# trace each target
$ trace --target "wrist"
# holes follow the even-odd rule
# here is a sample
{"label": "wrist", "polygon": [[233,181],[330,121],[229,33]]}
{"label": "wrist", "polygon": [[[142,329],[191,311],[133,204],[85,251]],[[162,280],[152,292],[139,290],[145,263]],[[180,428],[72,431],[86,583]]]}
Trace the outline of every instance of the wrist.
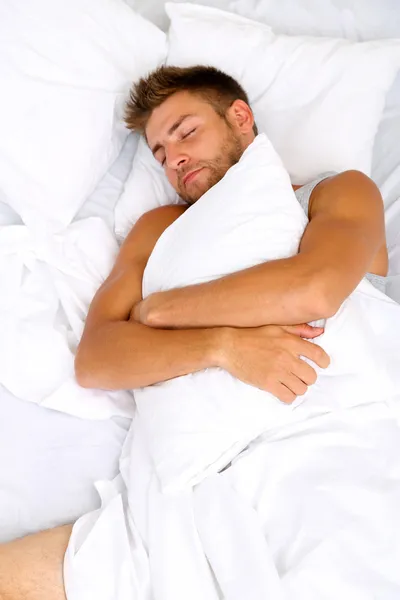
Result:
{"label": "wrist", "polygon": [[207,330],[210,332],[210,339],[211,343],[210,350],[210,358],[212,365],[229,371],[229,357],[231,353],[231,349],[234,344],[235,329],[230,327],[218,327]]}

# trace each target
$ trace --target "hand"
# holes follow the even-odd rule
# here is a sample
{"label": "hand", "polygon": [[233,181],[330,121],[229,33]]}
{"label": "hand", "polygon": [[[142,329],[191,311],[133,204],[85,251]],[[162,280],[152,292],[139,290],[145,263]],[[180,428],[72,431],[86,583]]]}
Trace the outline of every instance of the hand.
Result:
{"label": "hand", "polygon": [[302,338],[314,339],[323,333],[323,329],[306,325],[280,326],[269,325],[261,327],[237,329],[225,328],[225,338],[222,344],[222,352],[219,366],[223,368],[242,381],[271,393],[284,403],[291,403],[299,396],[305,394],[309,386],[316,382],[317,376],[316,371],[299,356],[306,357],[322,368],[328,367],[330,360],[327,354],[321,347]]}
{"label": "hand", "polygon": [[152,328],[171,329],[179,328],[172,325],[169,313],[171,305],[171,299],[174,303],[176,290],[168,290],[151,294],[134,306],[129,317],[137,322]]}
{"label": "hand", "polygon": [[130,314],[130,319],[142,324],[145,324],[145,301],[142,300],[135,305],[133,307]]}
{"label": "hand", "polygon": [[151,327],[157,327],[157,319],[158,299],[161,293],[155,293],[150,295],[145,299],[136,304],[133,308],[131,312],[130,318],[141,324]]}

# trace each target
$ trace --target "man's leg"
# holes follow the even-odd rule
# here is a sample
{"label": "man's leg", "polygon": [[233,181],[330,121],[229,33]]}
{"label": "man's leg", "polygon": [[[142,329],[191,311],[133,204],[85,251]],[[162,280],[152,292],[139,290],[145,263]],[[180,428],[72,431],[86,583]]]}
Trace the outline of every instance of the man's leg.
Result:
{"label": "man's leg", "polygon": [[4,544],[0,544],[0,600],[66,600],[63,581],[63,562],[65,553],[72,530],[72,525],[66,525],[35,534]]}

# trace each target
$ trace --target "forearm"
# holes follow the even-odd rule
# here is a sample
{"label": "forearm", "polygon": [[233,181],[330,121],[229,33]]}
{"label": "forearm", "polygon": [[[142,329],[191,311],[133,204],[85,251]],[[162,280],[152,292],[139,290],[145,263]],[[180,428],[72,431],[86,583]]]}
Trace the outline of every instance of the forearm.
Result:
{"label": "forearm", "polygon": [[384,240],[384,230],[379,197],[369,208],[372,216],[365,217],[364,204],[367,196],[361,185],[361,190],[358,199],[359,210],[350,207],[355,202],[348,202],[340,210],[334,211],[335,197],[328,196],[325,212],[315,215],[306,229],[301,241],[299,254],[290,258],[268,262],[233,274],[211,282],[156,294],[144,302],[144,317],[141,321],[153,327],[174,327],[178,328],[219,326],[250,327],[271,324],[298,324],[332,316],[364,277]]}
{"label": "forearm", "polygon": [[332,316],[356,287],[371,267],[378,251],[385,243],[384,215],[382,198],[376,185],[362,173],[355,171],[347,171],[321,182],[314,191],[311,199],[309,212],[310,222],[301,241],[299,254],[291,258],[269,262],[222,278],[212,282],[155,294],[138,306],[139,320],[153,327],[168,327],[181,328],[218,326],[249,327],[270,324],[296,324]]}
{"label": "forearm", "polygon": [[91,332],[87,339],[83,338],[76,355],[75,370],[78,383],[84,387],[107,389],[112,390],[142,387],[218,365],[222,334],[220,330],[207,329],[189,330],[169,330],[153,329],[135,322],[130,321],[108,323]]}
{"label": "forearm", "polygon": [[148,304],[144,303],[146,314],[140,319],[154,327],[170,327],[181,328],[222,326],[245,327],[252,327],[270,324],[298,324],[321,318],[326,311],[322,304],[320,291],[323,277],[318,278],[318,269],[302,258],[296,256],[288,259],[284,259],[262,264],[207,283],[155,294]]}

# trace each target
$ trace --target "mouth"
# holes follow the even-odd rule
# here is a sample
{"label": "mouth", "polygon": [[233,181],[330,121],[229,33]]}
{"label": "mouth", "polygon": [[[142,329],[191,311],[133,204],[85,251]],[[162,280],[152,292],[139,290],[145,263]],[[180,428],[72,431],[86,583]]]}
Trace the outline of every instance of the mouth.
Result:
{"label": "mouth", "polygon": [[182,181],[185,186],[193,180],[202,169],[203,168],[199,168],[199,169],[194,170],[186,174]]}

